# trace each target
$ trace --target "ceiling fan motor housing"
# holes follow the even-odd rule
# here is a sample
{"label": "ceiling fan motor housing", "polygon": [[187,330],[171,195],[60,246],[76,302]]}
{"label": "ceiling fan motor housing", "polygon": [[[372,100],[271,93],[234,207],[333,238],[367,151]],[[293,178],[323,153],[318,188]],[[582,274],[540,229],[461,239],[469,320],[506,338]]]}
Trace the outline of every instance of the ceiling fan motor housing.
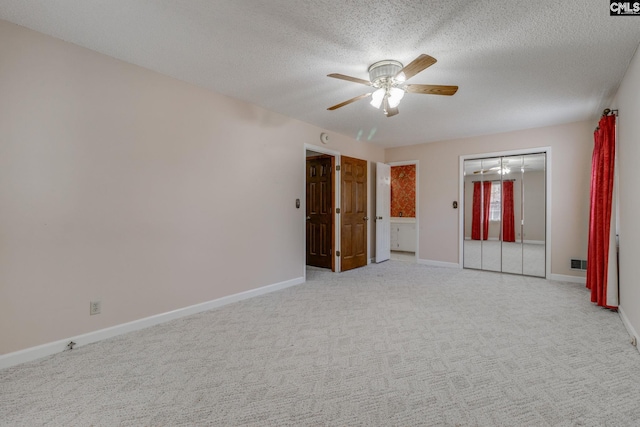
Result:
{"label": "ceiling fan motor housing", "polygon": [[379,88],[385,86],[385,83],[390,82],[403,67],[401,62],[393,60],[384,60],[372,64],[368,69],[370,80],[373,86]]}

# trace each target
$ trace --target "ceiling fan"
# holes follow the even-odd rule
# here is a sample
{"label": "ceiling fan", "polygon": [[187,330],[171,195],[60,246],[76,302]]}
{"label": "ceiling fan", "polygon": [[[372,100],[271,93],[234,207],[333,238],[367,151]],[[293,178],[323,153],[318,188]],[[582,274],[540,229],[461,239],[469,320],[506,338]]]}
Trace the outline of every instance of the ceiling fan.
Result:
{"label": "ceiling fan", "polygon": [[458,86],[431,85],[419,84],[405,84],[405,81],[434,64],[436,59],[426,54],[422,54],[406,66],[396,60],[385,60],[377,62],[371,65],[368,70],[370,81],[336,73],[327,75],[330,77],[349,81],[373,87],[375,91],[364,94],[327,108],[332,111],[359,100],[371,96],[371,105],[379,109],[382,105],[385,116],[390,117],[398,114],[398,105],[406,92],[413,93],[452,96],[458,91]]}

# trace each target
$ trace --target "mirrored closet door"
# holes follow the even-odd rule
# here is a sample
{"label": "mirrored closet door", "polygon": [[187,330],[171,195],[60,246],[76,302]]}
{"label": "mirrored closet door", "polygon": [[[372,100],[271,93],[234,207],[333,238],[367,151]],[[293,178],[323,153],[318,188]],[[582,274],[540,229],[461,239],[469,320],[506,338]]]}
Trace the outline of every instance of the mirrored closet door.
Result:
{"label": "mirrored closet door", "polygon": [[546,271],[546,153],[529,154],[464,160],[464,226],[463,267],[467,268],[543,277]]}

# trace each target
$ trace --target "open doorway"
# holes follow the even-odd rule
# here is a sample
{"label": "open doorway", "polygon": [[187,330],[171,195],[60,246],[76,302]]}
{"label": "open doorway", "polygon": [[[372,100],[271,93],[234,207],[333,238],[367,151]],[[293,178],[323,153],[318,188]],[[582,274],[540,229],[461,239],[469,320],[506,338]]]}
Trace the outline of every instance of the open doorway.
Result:
{"label": "open doorway", "polygon": [[390,203],[391,211],[390,237],[391,259],[400,261],[417,262],[418,250],[418,198],[418,161],[412,161],[388,163],[391,167],[390,175],[391,181]]}
{"label": "open doorway", "polygon": [[298,205],[304,215],[304,227],[305,266],[328,269],[338,272],[365,266],[369,263],[370,255],[369,240],[370,236],[368,196],[369,191],[369,161],[343,156],[339,152],[304,143],[305,170],[304,189],[304,201]]}

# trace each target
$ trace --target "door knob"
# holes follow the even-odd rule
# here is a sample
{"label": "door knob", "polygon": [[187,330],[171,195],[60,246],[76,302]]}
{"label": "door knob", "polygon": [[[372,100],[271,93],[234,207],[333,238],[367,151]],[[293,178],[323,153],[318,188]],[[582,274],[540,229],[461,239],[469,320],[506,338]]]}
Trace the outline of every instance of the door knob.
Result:
{"label": "door knob", "polygon": [[369,217],[365,216],[363,219],[363,220],[368,221],[369,219]]}
{"label": "door knob", "polygon": [[312,218],[309,216],[307,216],[306,219],[309,220]]}

